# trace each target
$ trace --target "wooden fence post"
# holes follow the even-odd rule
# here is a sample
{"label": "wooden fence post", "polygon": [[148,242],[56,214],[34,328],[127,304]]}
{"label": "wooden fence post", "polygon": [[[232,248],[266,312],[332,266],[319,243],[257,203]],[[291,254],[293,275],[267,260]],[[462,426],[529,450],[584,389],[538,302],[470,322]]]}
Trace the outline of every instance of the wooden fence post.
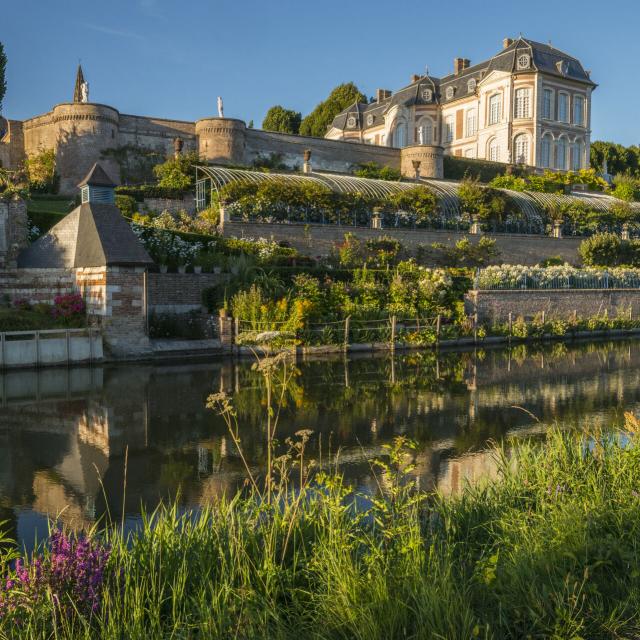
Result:
{"label": "wooden fence post", "polygon": [[509,312],[508,317],[508,339],[510,345],[511,343],[512,335],[513,323],[512,316],[512,312]]}
{"label": "wooden fence post", "polygon": [[478,315],[476,312],[473,317],[473,323],[474,339],[474,343],[477,344],[477,337],[478,319]]}
{"label": "wooden fence post", "polygon": [[436,344],[439,344],[440,340],[441,324],[441,314],[437,314],[436,325]]}
{"label": "wooden fence post", "polygon": [[395,349],[396,327],[396,317],[394,314],[391,318],[391,345],[390,343],[391,351]]}
{"label": "wooden fence post", "polygon": [[543,325],[545,323],[546,315],[544,310],[542,310],[541,315],[541,321]]}

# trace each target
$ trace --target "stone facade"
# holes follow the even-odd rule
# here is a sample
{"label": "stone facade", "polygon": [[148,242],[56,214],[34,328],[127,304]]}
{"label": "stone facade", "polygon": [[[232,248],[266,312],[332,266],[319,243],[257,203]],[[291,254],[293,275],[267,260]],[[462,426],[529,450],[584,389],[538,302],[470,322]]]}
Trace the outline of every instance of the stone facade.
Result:
{"label": "stone facade", "polygon": [[181,138],[183,152],[196,151],[209,163],[252,165],[256,160],[275,158],[291,169],[302,169],[304,150],[311,150],[311,164],[314,169],[337,172],[348,172],[356,164],[371,162],[401,170],[409,177],[416,175],[410,160],[417,159],[422,161],[421,173],[423,177],[442,178],[442,147],[426,144],[422,150],[416,145],[407,150],[366,144],[355,140],[341,141],[249,129],[241,119],[211,117],[192,122],[122,114],[114,107],[100,104],[73,102],[56,105],[50,112],[22,121],[5,121],[6,131],[0,141],[0,165],[16,170],[25,158],[49,149],[55,149],[57,170],[61,177],[60,193],[74,195],[76,186],[96,162],[100,162],[113,180],[119,181],[119,167],[113,153],[123,149],[151,150],[167,158],[174,155],[174,139]]}
{"label": "stone facade", "polygon": [[529,321],[542,312],[549,318],[559,318],[568,319],[574,316],[586,318],[607,313],[611,318],[620,315],[637,317],[640,312],[640,290],[621,289],[617,290],[577,290],[524,290],[502,291],[469,291],[465,298],[465,310],[469,315],[477,313],[479,321],[485,323],[506,322],[511,312],[514,320],[520,315]]}
{"label": "stone facade", "polygon": [[[345,233],[354,232],[362,239],[375,238],[386,235],[397,239],[406,246],[412,248],[437,242],[452,246],[461,239],[466,237],[475,242],[479,237],[464,232],[411,229],[376,229],[331,225],[245,223],[226,221],[223,227],[224,235],[230,237],[263,237],[277,241],[286,241],[303,253],[314,257],[329,254],[336,244],[342,242]],[[542,259],[559,255],[563,260],[573,263],[579,262],[578,248],[582,239],[578,238],[558,239],[542,235],[488,234],[485,236],[496,240],[496,245],[500,252],[500,261],[511,264],[535,265]]]}
{"label": "stone facade", "polygon": [[439,145],[450,155],[561,170],[588,168],[589,164],[591,105],[591,95],[596,86],[578,59],[547,44],[538,43],[521,37],[514,40],[506,37],[502,50],[488,60],[472,65],[467,58],[455,58],[453,73],[442,78],[426,75],[412,75],[410,84],[395,92],[379,89],[375,102],[352,104],[335,118],[327,135],[330,139],[404,148],[410,145]]}

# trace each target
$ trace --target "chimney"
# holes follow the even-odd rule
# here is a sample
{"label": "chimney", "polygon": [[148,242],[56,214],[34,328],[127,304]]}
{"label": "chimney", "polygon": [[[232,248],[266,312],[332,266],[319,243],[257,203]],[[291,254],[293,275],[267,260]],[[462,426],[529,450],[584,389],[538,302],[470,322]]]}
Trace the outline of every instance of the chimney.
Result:
{"label": "chimney", "polygon": [[382,101],[387,98],[391,97],[392,93],[390,90],[384,89],[377,89],[376,92],[376,100],[378,103]]}
{"label": "chimney", "polygon": [[504,38],[503,41],[503,49],[505,49],[512,45],[514,41],[512,38]]}
{"label": "chimney", "polygon": [[457,75],[470,66],[470,60],[463,58],[454,58],[454,74]]}
{"label": "chimney", "polygon": [[411,84],[412,84],[420,80],[421,76],[417,74],[412,74],[410,78],[410,80]]}

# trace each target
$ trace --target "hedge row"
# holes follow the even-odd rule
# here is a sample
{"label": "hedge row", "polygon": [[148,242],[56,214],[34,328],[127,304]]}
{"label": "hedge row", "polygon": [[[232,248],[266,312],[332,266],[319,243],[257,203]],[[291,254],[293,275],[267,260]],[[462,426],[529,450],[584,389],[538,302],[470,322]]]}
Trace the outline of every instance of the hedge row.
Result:
{"label": "hedge row", "polygon": [[487,183],[498,176],[504,175],[509,165],[502,163],[476,159],[464,158],[448,155],[444,155],[443,159],[444,173],[444,178],[454,180],[462,180],[466,175],[473,178],[478,177],[480,182]]}
{"label": "hedge row", "polygon": [[141,185],[139,186],[121,186],[116,188],[116,194],[121,195],[125,195],[133,197],[138,202],[142,202],[146,198],[160,198],[182,200],[187,194],[192,193],[188,190],[183,190],[164,187],[160,187],[156,185]]}

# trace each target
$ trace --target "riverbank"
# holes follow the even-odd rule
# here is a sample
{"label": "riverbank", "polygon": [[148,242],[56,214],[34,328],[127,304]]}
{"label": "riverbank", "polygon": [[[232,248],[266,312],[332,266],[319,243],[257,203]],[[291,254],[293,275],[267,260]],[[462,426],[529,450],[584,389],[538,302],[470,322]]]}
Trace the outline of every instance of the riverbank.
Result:
{"label": "riverbank", "polygon": [[409,444],[398,439],[377,466],[378,494],[354,494],[336,476],[316,477],[317,484],[306,482],[306,464],[301,493],[289,493],[283,480],[270,507],[259,493],[220,500],[197,515],[166,506],[146,518],[140,531],[125,540],[117,523],[82,548],[69,539],[61,554],[59,537],[55,542],[61,573],[77,555],[92,555],[85,583],[74,572],[57,581],[47,551],[39,564],[38,578],[25,587],[24,576],[0,595],[0,634],[10,638],[62,637],[71,638],[164,638],[168,637],[247,638],[411,638],[634,637],[640,630],[636,615],[640,602],[640,557],[636,543],[640,530],[639,474],[640,458],[636,421],[631,421],[624,441],[594,433],[589,436],[554,431],[544,444],[515,443],[510,451],[494,451],[500,462],[500,480],[483,487],[467,488],[457,499],[418,492],[411,482],[411,467],[406,466]]}

